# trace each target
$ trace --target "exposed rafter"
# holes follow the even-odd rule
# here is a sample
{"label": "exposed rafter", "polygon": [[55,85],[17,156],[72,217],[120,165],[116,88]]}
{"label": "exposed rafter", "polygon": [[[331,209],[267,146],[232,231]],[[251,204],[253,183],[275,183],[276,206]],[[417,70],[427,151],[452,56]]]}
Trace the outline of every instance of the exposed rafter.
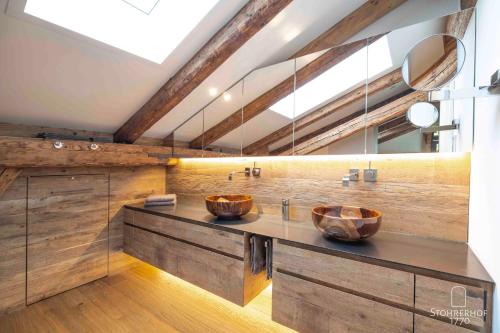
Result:
{"label": "exposed rafter", "polygon": [[146,131],[176,106],[238,49],[261,29],[292,1],[290,0],[251,0],[193,56],[156,94],[115,132],[114,137],[115,142],[133,143]]}
{"label": "exposed rafter", "polygon": [[460,39],[464,37],[466,31],[474,11],[474,8],[469,8],[450,15],[448,17],[446,23],[446,32]]}
{"label": "exposed rafter", "polygon": [[[298,145],[320,135],[345,123],[356,118],[365,114],[365,110],[363,109],[352,113],[347,116],[340,119],[319,129],[300,137],[296,139],[294,143],[290,143],[280,147],[273,150],[268,154],[272,155],[279,155],[283,152],[292,149],[294,144]],[[411,93],[414,90],[406,90],[387,99],[368,108],[367,112],[371,112],[378,109],[383,106],[394,101]]]}
{"label": "exposed rafter", "polygon": [[[417,102],[427,101],[427,93],[423,92],[412,92],[371,112],[359,116],[302,143],[295,145],[294,153],[297,155],[303,155],[308,154],[365,129],[382,124],[387,121],[394,118],[405,114],[410,106]],[[292,153],[291,149],[284,151],[279,155],[288,155]]]}
{"label": "exposed rafter", "polygon": [[[371,0],[358,8],[343,19],[322,35],[300,50],[297,54],[307,54],[312,50],[324,49],[343,43],[398,6],[405,1],[399,0]],[[298,71],[296,77],[296,87],[302,86],[346,58],[366,45],[365,41],[360,41],[329,50]],[[270,90],[243,107],[243,124],[266,110],[276,102],[293,92],[294,84],[294,76],[292,75]],[[242,125],[241,111],[238,110],[190,142],[190,147],[199,148],[203,145],[209,145],[235,129]],[[373,37],[372,41],[377,40]]]}
{"label": "exposed rafter", "polygon": [[365,99],[365,94],[371,95],[402,82],[401,68],[397,68],[391,72],[369,83],[367,89],[364,83],[355,87],[326,105],[298,119],[292,124],[287,125],[249,145],[243,149],[243,153],[249,155],[257,154],[263,151],[267,151],[267,147],[271,144],[289,136],[293,131],[295,126],[295,131],[298,131],[309,126],[314,123],[323,119],[327,116]]}
{"label": "exposed rafter", "polygon": [[380,144],[396,138],[413,131],[417,128],[403,118],[404,119],[405,121],[392,127],[387,129],[383,132],[379,132],[378,135],[378,144]]}
{"label": "exposed rafter", "polygon": [[333,27],[329,29],[292,56],[290,59],[295,58],[323,50],[328,48],[345,42],[344,36],[354,30],[359,31],[363,29],[386,14],[399,6],[407,0],[390,0],[386,1],[370,0],[365,2],[362,6],[339,22]]}

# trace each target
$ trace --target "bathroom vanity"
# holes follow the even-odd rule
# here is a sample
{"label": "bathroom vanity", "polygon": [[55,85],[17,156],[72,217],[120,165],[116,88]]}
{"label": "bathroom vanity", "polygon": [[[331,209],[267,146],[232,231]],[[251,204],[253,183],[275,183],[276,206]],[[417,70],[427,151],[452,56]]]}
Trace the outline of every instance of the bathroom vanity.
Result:
{"label": "bathroom vanity", "polygon": [[466,244],[398,234],[382,232],[367,240],[357,243],[334,242],[323,238],[309,221],[282,221],[280,217],[268,214],[250,213],[235,221],[219,221],[200,206],[178,204],[176,207],[144,208],[140,205],[126,205],[125,220],[125,252],[237,304],[244,305],[269,284],[264,272],[258,275],[251,275],[249,255],[249,238],[253,233],[273,238],[273,286],[272,319],[300,332],[333,332],[342,331],[367,332],[490,332],[492,300],[494,282]]}

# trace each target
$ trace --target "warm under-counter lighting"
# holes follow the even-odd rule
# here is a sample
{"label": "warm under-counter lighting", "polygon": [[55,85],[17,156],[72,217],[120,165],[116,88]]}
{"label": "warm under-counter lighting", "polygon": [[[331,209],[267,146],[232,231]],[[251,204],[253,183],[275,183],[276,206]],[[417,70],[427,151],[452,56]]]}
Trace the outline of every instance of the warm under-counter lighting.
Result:
{"label": "warm under-counter lighting", "polygon": [[231,94],[230,94],[226,92],[226,93],[223,94],[223,97],[224,101],[228,102],[231,101],[232,97]]}
{"label": "warm under-counter lighting", "polygon": [[221,163],[233,163],[267,161],[376,161],[399,160],[413,160],[460,159],[470,154],[467,152],[457,152],[453,153],[413,153],[391,154],[363,154],[341,155],[311,155],[289,156],[267,156],[229,157],[192,158],[180,158],[178,162],[187,163],[196,163],[205,162],[210,163],[214,162]]}

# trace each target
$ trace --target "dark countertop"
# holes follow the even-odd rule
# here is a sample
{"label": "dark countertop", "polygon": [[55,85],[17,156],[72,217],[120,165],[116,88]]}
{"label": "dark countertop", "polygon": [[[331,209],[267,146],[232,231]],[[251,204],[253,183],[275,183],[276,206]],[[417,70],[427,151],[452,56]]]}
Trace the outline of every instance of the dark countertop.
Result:
{"label": "dark countertop", "polygon": [[346,243],[325,239],[314,227],[311,221],[284,221],[278,216],[267,214],[250,213],[237,220],[231,221],[219,220],[208,212],[204,206],[184,205],[179,203],[175,206],[165,207],[150,207],[144,208],[142,204],[126,205],[127,208],[155,215],[166,217],[228,231],[242,231],[280,239],[283,243],[363,261],[376,263],[381,265],[426,275],[439,277],[443,272],[449,278],[457,278],[458,282],[464,278],[480,282],[494,283],[492,279],[467,244],[385,232],[380,232],[368,239],[355,243]]}

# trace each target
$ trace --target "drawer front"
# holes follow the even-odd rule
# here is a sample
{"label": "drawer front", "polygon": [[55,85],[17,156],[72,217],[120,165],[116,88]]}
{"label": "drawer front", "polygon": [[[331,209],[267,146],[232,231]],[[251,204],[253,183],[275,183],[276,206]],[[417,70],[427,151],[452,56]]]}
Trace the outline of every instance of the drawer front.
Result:
{"label": "drawer front", "polygon": [[471,324],[479,328],[485,327],[485,322],[483,316],[485,305],[485,292],[483,288],[469,286],[433,278],[418,275],[416,276],[415,299],[415,309],[422,310],[431,313],[436,313],[449,318],[468,318]]}
{"label": "drawer front", "polygon": [[243,258],[244,256],[244,235],[220,230],[191,223],[176,220],[168,218],[140,212],[134,211],[133,220],[132,224],[146,229],[161,233],[197,244],[213,249]]}
{"label": "drawer front", "polygon": [[243,261],[213,252],[130,226],[125,225],[124,243],[124,251],[167,272],[237,304],[243,305]]}
{"label": "drawer front", "polygon": [[476,331],[471,330],[455,325],[419,315],[415,315],[415,327],[414,332],[417,333],[473,333]]}
{"label": "drawer front", "polygon": [[314,279],[369,295],[374,296],[397,303],[413,307],[414,289],[414,274],[356,261],[335,256],[307,250],[282,244],[275,240],[273,258],[274,266],[281,269]]}
{"label": "drawer front", "polygon": [[328,333],[347,332],[383,332],[387,333],[396,332],[413,332],[413,314],[409,312],[321,285],[304,280],[276,271],[273,274],[272,319],[300,332]]}

